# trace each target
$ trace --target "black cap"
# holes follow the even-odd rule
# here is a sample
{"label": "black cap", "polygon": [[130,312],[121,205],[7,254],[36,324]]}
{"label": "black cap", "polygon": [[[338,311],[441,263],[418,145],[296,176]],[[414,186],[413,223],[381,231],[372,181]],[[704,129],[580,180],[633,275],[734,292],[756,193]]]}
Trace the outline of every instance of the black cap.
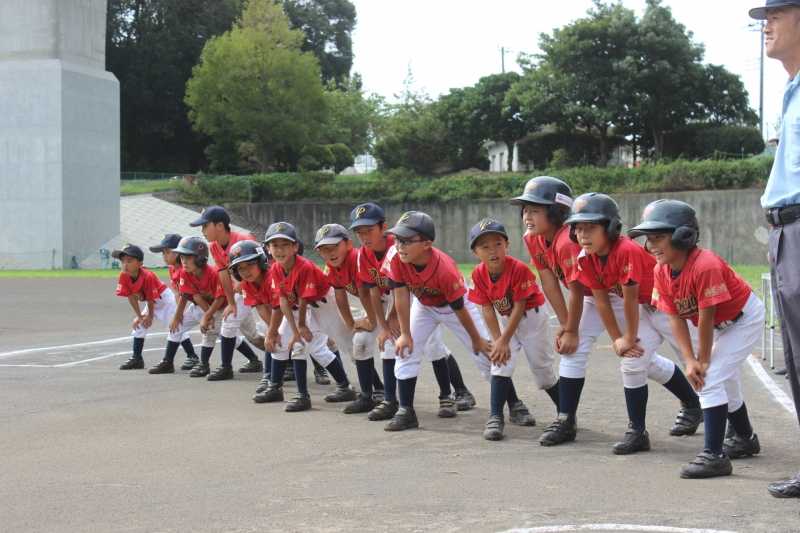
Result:
{"label": "black cap", "polygon": [[433,220],[428,214],[417,211],[408,211],[402,215],[393,228],[387,231],[399,238],[406,239],[411,238],[417,235],[420,235],[431,241],[435,240],[435,228]]}
{"label": "black cap", "polygon": [[178,247],[178,245],[181,239],[181,235],[175,234],[166,234],[158,245],[149,247],[150,252],[158,253],[166,250],[172,250]]}
{"label": "black cap", "polygon": [[142,262],[144,258],[144,254],[141,248],[135,245],[131,244],[127,244],[120,250],[114,250],[112,253],[112,257],[117,259],[121,259],[125,256],[130,256]]}
{"label": "black cap", "polygon": [[362,226],[367,226],[379,224],[385,221],[385,212],[381,207],[373,203],[365,203],[357,206],[351,211],[350,220],[351,220],[350,229]]}
{"label": "black cap", "polygon": [[326,245],[337,244],[344,240],[349,240],[350,237],[346,228],[339,224],[327,224],[318,229],[315,238],[315,248]]}
{"label": "black cap", "polygon": [[190,226],[195,227],[201,226],[207,223],[223,223],[230,224],[230,217],[224,208],[220,206],[209,206],[204,209],[198,219],[190,223]]}
{"label": "black cap", "polygon": [[499,222],[491,218],[485,218],[473,226],[469,233],[470,249],[474,249],[476,241],[482,236],[488,234],[498,234],[505,238],[507,242],[509,239],[505,227]]}
{"label": "black cap", "polygon": [[750,9],[749,13],[750,17],[757,20],[765,20],[767,17],[767,10],[776,8],[792,6],[800,7],[800,0],[766,0],[766,5]]}
{"label": "black cap", "polygon": [[298,240],[295,227],[291,224],[287,222],[277,222],[270,225],[267,230],[264,239],[264,244],[276,239],[286,239],[293,242],[298,242]]}

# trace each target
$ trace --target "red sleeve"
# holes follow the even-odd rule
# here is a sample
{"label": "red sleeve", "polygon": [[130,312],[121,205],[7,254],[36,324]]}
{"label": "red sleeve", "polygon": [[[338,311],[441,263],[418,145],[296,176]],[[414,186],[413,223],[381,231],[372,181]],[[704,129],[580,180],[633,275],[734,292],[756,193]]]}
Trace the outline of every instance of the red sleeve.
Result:
{"label": "red sleeve", "polygon": [[179,289],[180,293],[192,296],[197,292],[195,288],[193,282],[192,284],[188,277],[188,273],[184,270],[181,270],[179,277]]}
{"label": "red sleeve", "polygon": [[534,235],[526,234],[523,239],[525,243],[531,258],[531,262],[538,271],[547,270],[551,267],[545,262],[544,252],[539,245],[538,238]]}
{"label": "red sleeve", "polygon": [[482,278],[481,272],[479,271],[480,267],[474,269],[471,275],[473,286],[468,293],[468,299],[474,303],[482,306],[491,304],[491,301],[486,293]]}
{"label": "red sleeve", "polygon": [[217,274],[213,278],[213,283],[215,287],[213,293],[214,298],[216,299],[221,297],[225,297],[224,290]]}
{"label": "red sleeve", "polygon": [[578,271],[578,261],[577,256],[579,252],[574,247],[567,245],[563,245],[556,252],[557,262],[564,275],[565,282],[568,283],[580,281],[580,274]]}
{"label": "red sleeve", "polygon": [[439,265],[441,273],[438,281],[441,287],[442,294],[448,303],[453,303],[468,293],[461,273],[457,271],[454,264],[447,264],[447,266],[444,261]]}
{"label": "red sleeve", "polygon": [[143,293],[146,300],[156,300],[160,298],[161,292],[166,288],[164,285],[155,273],[148,271],[146,279],[143,288]]}
{"label": "red sleeve", "polygon": [[327,283],[324,273],[313,264],[309,264],[298,274],[297,283],[297,293],[299,298],[314,300],[318,299],[320,294],[324,289],[324,287]]}
{"label": "red sleeve", "polygon": [[626,241],[627,245],[618,247],[619,258],[617,258],[618,272],[618,282],[623,286],[631,284],[641,284],[645,277],[645,270],[644,263],[641,256],[633,246],[639,246],[632,242]]}
{"label": "red sleeve", "polygon": [[680,315],[669,292],[670,290],[669,285],[665,285],[668,281],[665,280],[661,271],[660,270],[655,273],[654,282],[654,289],[652,293],[652,297],[651,304],[664,313],[671,315]]}
{"label": "red sleeve", "polygon": [[719,269],[715,268],[709,268],[696,273],[694,283],[696,290],[699,309],[708,308],[731,300],[732,296],[728,287],[725,281],[723,272]]}
{"label": "red sleeve", "polygon": [[513,302],[524,301],[532,297],[538,292],[535,278],[530,269],[526,266],[517,264],[515,267],[510,280],[512,292]]}
{"label": "red sleeve", "polygon": [[380,272],[396,283],[406,283],[406,280],[403,274],[402,264],[395,248],[391,248],[387,253]]}
{"label": "red sleeve", "polygon": [[602,285],[597,281],[596,276],[592,275],[593,268],[589,257],[587,256],[575,259],[576,266],[573,270],[570,276],[565,278],[569,282],[577,281],[589,289],[603,289]]}
{"label": "red sleeve", "polygon": [[[254,307],[262,303],[256,294],[257,288],[253,285],[247,282],[242,282],[240,286],[241,286],[244,304],[251,307]],[[266,283],[269,280],[265,280]]]}
{"label": "red sleeve", "polygon": [[131,295],[130,288],[130,278],[128,274],[124,272],[120,272],[118,279],[118,283],[116,289],[116,296],[127,297]]}

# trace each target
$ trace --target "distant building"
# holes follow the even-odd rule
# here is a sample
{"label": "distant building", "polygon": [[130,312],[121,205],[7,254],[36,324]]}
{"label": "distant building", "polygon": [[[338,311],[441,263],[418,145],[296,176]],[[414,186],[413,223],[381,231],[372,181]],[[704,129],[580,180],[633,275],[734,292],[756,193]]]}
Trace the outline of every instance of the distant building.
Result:
{"label": "distant building", "polygon": [[343,170],[340,174],[343,175],[357,175],[366,174],[371,172],[377,170],[377,161],[371,154],[361,154],[356,157],[353,165]]}

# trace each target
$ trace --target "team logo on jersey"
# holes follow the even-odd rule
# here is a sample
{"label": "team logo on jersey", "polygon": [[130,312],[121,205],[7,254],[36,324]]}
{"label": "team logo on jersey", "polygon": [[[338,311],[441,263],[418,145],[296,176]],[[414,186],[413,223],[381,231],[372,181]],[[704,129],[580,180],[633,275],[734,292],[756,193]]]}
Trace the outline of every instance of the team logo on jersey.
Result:
{"label": "team logo on jersey", "polygon": [[686,298],[677,298],[673,300],[677,311],[680,318],[687,319],[697,314],[698,312],[698,306],[696,298],[693,295]]}
{"label": "team logo on jersey", "polygon": [[703,293],[705,298],[712,298],[722,294],[725,294],[729,292],[726,284],[723,282],[717,285],[706,288]]}
{"label": "team logo on jersey", "polygon": [[504,316],[509,314],[513,307],[513,294],[509,290],[502,299],[493,300],[492,302],[493,306],[499,314]]}
{"label": "team logo on jersey", "polygon": [[622,287],[620,283],[616,283],[614,286],[609,289],[609,293],[612,293],[617,295],[622,298],[624,297]]}
{"label": "team logo on jersey", "polygon": [[358,219],[362,217],[363,217],[367,210],[368,209],[364,206],[360,206],[356,209],[355,218]]}

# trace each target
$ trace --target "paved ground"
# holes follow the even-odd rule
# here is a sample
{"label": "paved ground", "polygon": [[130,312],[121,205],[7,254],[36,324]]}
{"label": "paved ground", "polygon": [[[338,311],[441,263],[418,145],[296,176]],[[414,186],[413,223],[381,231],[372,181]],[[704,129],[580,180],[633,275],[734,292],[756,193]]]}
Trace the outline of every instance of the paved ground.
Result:
{"label": "paved ground", "polygon": [[[126,302],[113,297],[114,280],[0,280],[4,313],[0,317],[0,443],[4,459],[0,471],[0,530],[5,531],[449,531],[490,531],[581,524],[592,530],[677,531],[695,528],[718,531],[799,531],[798,502],[772,499],[765,490],[766,484],[799,468],[797,422],[775,401],[750,369],[744,371],[745,393],[763,448],[762,457],[736,462],[733,477],[704,481],[680,480],[676,472],[702,445],[702,435],[673,439],[666,434],[677,405],[661,388],[651,385],[649,422],[654,451],[629,457],[613,457],[609,447],[625,428],[625,412],[616,360],[605,346],[594,355],[579,417],[579,441],[556,448],[540,448],[536,440],[553,413],[546,395],[532,389],[532,379],[519,371],[518,388],[541,422],[537,428],[508,427],[506,441],[488,444],[480,435],[487,413],[488,387],[480,381],[463,350],[456,350],[467,380],[478,397],[479,408],[448,421],[435,418],[433,376],[425,371],[417,397],[422,430],[388,435],[379,424],[339,413],[340,407],[323,403],[324,387],[312,386],[314,411],[289,415],[276,405],[255,405],[249,399],[257,377],[251,375],[216,384],[182,375],[158,376],[115,370],[126,357],[129,340],[32,351],[23,350],[125,337],[129,320]],[[153,337],[146,344],[148,363],[159,360],[164,337]],[[660,527],[627,529],[596,524],[635,524]]]}

